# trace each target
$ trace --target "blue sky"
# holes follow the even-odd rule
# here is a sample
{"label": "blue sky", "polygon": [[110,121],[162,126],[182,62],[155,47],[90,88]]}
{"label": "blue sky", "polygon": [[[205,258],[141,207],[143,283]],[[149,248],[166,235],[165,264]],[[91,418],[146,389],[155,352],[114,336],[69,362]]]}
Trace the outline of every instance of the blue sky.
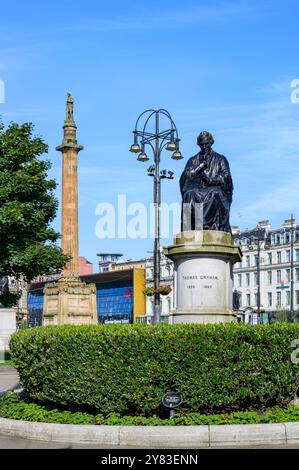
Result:
{"label": "blue sky", "polygon": [[[214,149],[228,157],[235,187],[230,223],[244,228],[254,227],[259,220],[269,218],[273,226],[278,226],[293,212],[298,220],[299,180],[298,164],[299,148],[299,105],[291,102],[291,81],[299,77],[298,50],[298,22],[299,6],[297,0],[271,1],[144,0],[140,2],[132,1],[71,0],[44,2],[32,1],[14,3],[0,0],[0,79],[5,82],[6,102],[0,105],[0,114],[5,123],[32,121],[50,147],[48,158],[52,161],[51,175],[61,182],[61,155],[54,149],[61,141],[67,91],[71,91],[75,100],[75,117],[78,128],[78,141],[86,147],[79,155],[79,192],[80,254],[96,263],[96,252],[112,251],[123,252],[126,258],[142,258],[152,249],[152,239],[97,239],[95,232],[96,221],[95,208],[101,202],[116,203],[118,193],[126,194],[128,203],[138,201],[148,205],[152,199],[152,179],[147,176],[147,165],[136,162],[136,156],[128,152],[136,118],[145,108],[167,108],[178,126],[185,161],[174,162],[166,151],[163,155],[161,167],[175,172],[176,179],[162,183],[162,200],[166,202],[180,202],[178,179],[188,157],[197,152],[196,137],[200,130],[211,130],[215,139]],[[60,231],[60,212],[54,226]],[[61,189],[59,185],[57,192],[59,199]],[[170,239],[161,242],[168,245]]]}

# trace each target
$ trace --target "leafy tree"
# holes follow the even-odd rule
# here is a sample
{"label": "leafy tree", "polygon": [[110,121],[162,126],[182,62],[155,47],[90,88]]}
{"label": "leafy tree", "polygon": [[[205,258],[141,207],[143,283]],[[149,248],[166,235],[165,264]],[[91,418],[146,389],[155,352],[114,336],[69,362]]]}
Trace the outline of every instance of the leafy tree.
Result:
{"label": "leafy tree", "polygon": [[[4,125],[0,122],[0,278],[6,276],[22,277],[29,282],[38,275],[50,274],[62,269],[69,259],[56,244],[60,236],[50,225],[56,214],[58,202],[53,193],[57,185],[54,179],[48,179],[48,171],[51,165],[49,161],[39,158],[48,151],[48,147],[41,137],[33,136],[34,125],[30,123],[19,125],[13,122],[5,129]],[[5,294],[0,299],[1,303],[12,303],[11,295]]]}

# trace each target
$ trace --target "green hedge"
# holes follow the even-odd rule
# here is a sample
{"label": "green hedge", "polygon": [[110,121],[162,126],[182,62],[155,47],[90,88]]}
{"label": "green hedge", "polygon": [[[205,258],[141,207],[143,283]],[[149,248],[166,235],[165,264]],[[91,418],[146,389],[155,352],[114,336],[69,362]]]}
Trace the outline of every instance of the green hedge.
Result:
{"label": "green hedge", "polygon": [[114,325],[41,327],[20,331],[13,335],[10,344],[10,350],[24,386],[34,400],[51,402],[59,405],[75,407],[92,408],[103,414],[114,412],[132,415],[162,413],[161,398],[168,389],[177,389],[184,396],[181,408],[189,411],[206,413],[223,412],[280,405],[285,406],[293,399],[299,384],[299,365],[291,362],[291,342],[299,337],[299,325],[291,324],[259,325],[222,324],[218,325],[160,325],[156,326],[136,325]]}

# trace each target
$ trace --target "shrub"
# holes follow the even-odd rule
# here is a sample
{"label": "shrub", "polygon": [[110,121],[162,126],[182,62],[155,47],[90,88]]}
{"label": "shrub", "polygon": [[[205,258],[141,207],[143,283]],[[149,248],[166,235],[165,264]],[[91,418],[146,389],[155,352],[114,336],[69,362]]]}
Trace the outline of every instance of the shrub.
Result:
{"label": "shrub", "polygon": [[18,293],[14,293],[7,291],[0,295],[0,304],[4,305],[2,306],[8,308],[14,307],[17,303],[20,297],[20,294]]}
{"label": "shrub", "polygon": [[32,398],[61,405],[89,407],[105,414],[114,413],[137,415],[162,414],[161,398],[168,389],[178,390],[184,398],[180,410],[205,413],[237,411],[252,408],[260,409],[277,405],[285,406],[293,399],[299,384],[299,365],[291,362],[291,342],[299,337],[299,325],[282,323],[274,325],[221,324],[215,325],[113,325],[40,327],[16,332],[12,337],[10,344],[11,354],[23,384]]}
{"label": "shrub", "polygon": [[287,422],[299,422],[299,409],[292,406],[285,408],[276,407],[263,413],[259,413],[255,411],[243,411],[221,414],[204,415],[196,412],[184,413],[177,412],[173,418],[162,419],[155,415],[147,417],[143,416],[123,416],[119,413],[112,412],[107,415],[85,412],[73,411],[58,409],[53,406],[47,406],[43,404],[33,402],[31,398],[25,393],[10,393],[0,398],[0,416],[5,418],[35,422],[70,424],[80,424],[87,425],[91,424],[100,425],[117,425],[121,426],[125,425],[138,426],[165,426],[207,425],[242,424],[276,423]]}
{"label": "shrub", "polygon": [[87,413],[78,412],[62,411],[55,409],[50,409],[43,405],[32,402],[29,398],[18,393],[12,393],[4,397],[0,398],[0,416],[12,419],[29,421],[34,422],[56,423],[69,424],[95,424],[96,421],[93,416]]}

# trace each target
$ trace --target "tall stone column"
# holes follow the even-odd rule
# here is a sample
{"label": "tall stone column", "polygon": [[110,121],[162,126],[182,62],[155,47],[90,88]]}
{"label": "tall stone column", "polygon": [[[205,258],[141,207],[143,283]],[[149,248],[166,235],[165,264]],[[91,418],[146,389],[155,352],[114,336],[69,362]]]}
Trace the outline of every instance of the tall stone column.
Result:
{"label": "tall stone column", "polygon": [[78,153],[85,147],[78,145],[76,133],[77,129],[73,115],[73,99],[70,93],[68,93],[66,108],[66,117],[63,128],[64,134],[62,144],[56,147],[56,151],[61,151],[62,155],[62,233],[61,244],[63,252],[71,256],[72,258],[63,271],[63,276],[74,275],[79,275],[78,230],[78,178],[77,174],[78,160]]}
{"label": "tall stone column", "polygon": [[78,159],[78,153],[85,147],[78,145],[76,133],[77,128],[73,116],[73,99],[70,93],[68,93],[66,106],[66,117],[63,127],[64,131],[63,142],[55,148],[62,153],[62,236],[61,245],[64,253],[71,256],[71,260],[67,264],[58,282],[50,283],[45,286],[44,292],[45,296],[43,310],[43,326],[70,324],[76,325],[87,324],[97,324],[96,288],[95,284],[87,284],[79,279],[78,222],[78,179],[77,175]]}

